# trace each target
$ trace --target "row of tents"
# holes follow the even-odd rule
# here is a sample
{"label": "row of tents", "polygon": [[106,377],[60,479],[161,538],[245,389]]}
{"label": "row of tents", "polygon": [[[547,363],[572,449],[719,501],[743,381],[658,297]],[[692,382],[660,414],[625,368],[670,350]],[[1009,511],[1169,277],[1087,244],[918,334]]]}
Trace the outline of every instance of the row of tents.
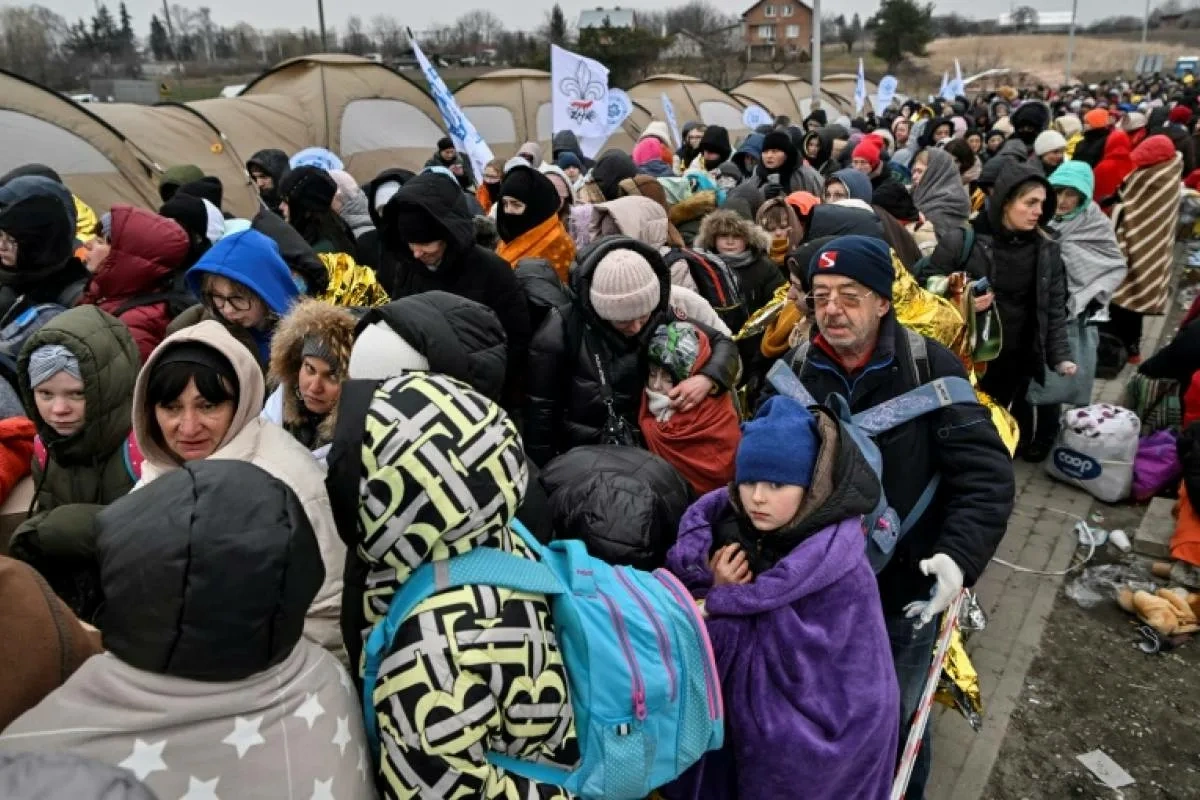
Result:
{"label": "row of tents", "polygon": [[[246,85],[236,97],[147,106],[130,104],[82,104],[17,75],[0,72],[0,175],[24,163],[37,162],[53,166],[84,201],[103,210],[118,202],[158,207],[157,179],[170,165],[192,164],[223,181],[226,210],[238,215],[253,215],[258,197],[243,167],[246,159],[261,148],[276,147],[291,153],[315,145],[339,153],[350,173],[363,182],[387,167],[420,168],[443,133],[440,112],[426,91],[400,72],[359,57],[330,54],[301,57],[280,63]],[[727,127],[734,138],[746,133],[742,111],[751,104],[798,121],[810,113],[811,84],[793,75],[759,75],[727,92],[694,77],[668,74],[653,76],[627,90],[635,109],[608,145],[628,150],[652,119],[664,119],[661,97],[668,95],[680,124],[690,119]],[[509,68],[486,74],[465,83],[454,96],[498,158],[510,157],[525,141],[539,141],[548,153],[553,131],[549,72]],[[839,75],[823,80],[821,98],[832,116],[850,109],[855,76]]]}

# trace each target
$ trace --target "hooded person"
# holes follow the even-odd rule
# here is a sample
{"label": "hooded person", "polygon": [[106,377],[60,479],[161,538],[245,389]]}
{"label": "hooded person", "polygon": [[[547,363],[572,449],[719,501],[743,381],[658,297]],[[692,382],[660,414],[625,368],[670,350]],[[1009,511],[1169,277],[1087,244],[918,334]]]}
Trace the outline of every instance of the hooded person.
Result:
{"label": "hooded person", "polygon": [[[877,210],[885,213],[905,229],[916,248],[916,261],[910,260],[911,253],[906,256],[904,247],[895,248],[898,255],[909,269],[921,258],[933,252],[937,243],[937,234],[933,225],[920,213],[908,189],[900,182],[888,182],[873,193],[873,205]],[[886,218],[880,215],[881,223]],[[889,242],[895,237],[889,236]]]}
{"label": "hooded person", "polygon": [[869,205],[872,201],[873,189],[870,179],[860,171],[852,168],[846,168],[834,172],[826,179],[823,198],[824,203],[834,203],[849,200],[856,200]]}
{"label": "hooded person", "polygon": [[1153,135],[1146,138],[1130,155],[1135,167],[1122,185],[1120,205],[1113,210],[1112,217],[1118,241],[1130,267],[1125,279],[1113,295],[1110,308],[1111,320],[1104,329],[1119,338],[1134,358],[1139,358],[1143,315],[1163,315],[1168,309],[1177,220],[1174,210],[1178,208],[1181,193],[1182,157],[1167,136]]}
{"label": "hooded person", "polygon": [[1107,140],[1113,129],[1110,126],[1110,118],[1107,111],[1103,109],[1096,109],[1084,115],[1084,129],[1082,138],[1077,144],[1074,151],[1073,160],[1081,161],[1094,168],[1102,160]]}
{"label": "hooded person", "polygon": [[223,204],[223,184],[218,176],[204,176],[196,180],[191,181],[180,186],[176,194],[178,196],[187,196],[196,197],[207,201],[220,211]]}
{"label": "hooded person", "polygon": [[419,175],[403,186],[384,208],[381,229],[385,250],[385,263],[394,264],[395,284],[388,289],[393,301],[430,290],[441,290],[481,303],[493,311],[503,326],[507,342],[507,369],[503,403],[514,407],[521,394],[531,334],[527,302],[511,266],[500,256],[477,245],[474,238],[474,224],[461,193],[453,183],[436,174]]}
{"label": "hooded person", "polygon": [[556,164],[561,155],[568,152],[572,154],[578,162],[581,170],[586,171],[592,167],[593,161],[585,156],[575,133],[570,130],[563,130],[555,133],[552,140],[552,156]]}
{"label": "hooded person", "polygon": [[1038,135],[1049,127],[1051,117],[1049,108],[1041,101],[1032,100],[1022,103],[1009,117],[1014,129],[1014,136],[1022,141],[1027,147],[1032,148]]}
{"label": "hooded person", "polygon": [[347,377],[357,318],[349,310],[314,299],[306,299],[296,304],[278,325],[272,341],[268,375],[270,384],[276,387],[264,403],[263,418],[282,427],[313,453],[314,458],[324,464],[333,437],[341,388]]}
{"label": "hooded person", "polygon": [[43,164],[35,163],[28,163],[15,168],[0,177],[0,188],[18,178],[28,176],[40,176],[62,186],[70,196],[72,209],[74,213],[75,235],[78,242],[82,245],[95,236],[99,220],[93,209],[70,191],[57,171]]}
{"label": "hooded person", "polygon": [[330,797],[372,798],[371,778],[362,765],[366,746],[356,699],[345,671],[327,652],[302,638],[306,611],[325,580],[318,541],[300,499],[285,483],[253,464],[215,459],[187,464],[107,508],[97,520],[97,550],[105,601],[101,627],[106,652],[88,659],[64,684],[3,731],[0,751],[46,753],[64,750],[126,769],[162,797],[206,796],[268,797],[284,786],[316,787]]}
{"label": "hooded person", "polygon": [[269,358],[271,337],[278,320],[288,312],[300,293],[289,269],[273,240],[253,229],[225,236],[186,273],[187,285],[194,295],[201,298],[201,303],[180,315],[167,329],[172,334],[208,319],[219,320],[238,341],[242,343],[265,370]]}
{"label": "hooded person", "polygon": [[739,175],[739,183],[753,176],[762,159],[762,148],[765,136],[759,133],[753,133],[745,137],[729,161],[735,167]]}
{"label": "hooded person", "polygon": [[[725,747],[709,753],[661,793],[670,800],[732,800],[745,797],[886,798],[890,790],[898,744],[900,697],[877,584],[863,547],[862,515],[871,512],[881,495],[877,475],[831,414],[816,406],[812,412],[791,398],[771,397],[743,429],[731,485],[705,495],[687,510],[666,566],[703,606],[727,709]],[[787,753],[787,757],[761,762],[765,752]]]}
{"label": "hooded person", "polygon": [[27,416],[36,426],[39,438],[32,465],[35,490],[31,516],[17,527],[9,544],[9,553],[35,567],[82,620],[92,622],[102,600],[95,574],[93,522],[100,509],[128,493],[138,479],[129,467],[131,398],[139,364],[136,345],[128,329],[115,318],[95,306],[83,305],[62,313],[38,330],[26,343],[18,363],[18,386]]}
{"label": "hooded person", "polygon": [[494,159],[485,166],[481,180],[476,190],[476,199],[485,214],[490,214],[493,208],[499,201],[499,193],[504,174],[504,161],[500,159]]}
{"label": "hooded person", "polygon": [[752,210],[757,210],[769,197],[784,196],[795,191],[806,191],[819,194],[823,186],[821,175],[805,162],[790,135],[784,131],[772,131],[764,136],[760,161],[745,181],[731,193],[730,197],[743,197],[750,203]]}
{"label": "hooded person", "polygon": [[1067,113],[1054,120],[1053,129],[1063,135],[1067,143],[1065,153],[1067,159],[1073,159],[1076,147],[1083,137],[1082,122],[1078,116],[1072,113]]}
{"label": "hooded person", "polygon": [[649,377],[643,394],[638,421],[647,449],[673,466],[688,483],[696,497],[728,484],[733,476],[734,457],[740,436],[737,413],[730,395],[709,397],[687,412],[677,412],[671,405],[668,393],[675,386],[698,372],[712,356],[712,349],[706,334],[690,322],[672,321],[658,327],[650,338],[647,354]]}
{"label": "hooded person", "polygon": [[189,250],[188,236],[176,222],[141,208],[119,204],[102,221],[102,235],[88,243],[86,267],[92,275],[80,303],[95,305],[115,316],[129,328],[137,345],[141,361],[145,360],[166,335],[167,328],[172,320],[170,298]]}
{"label": "hooded person", "polygon": [[185,164],[170,167],[165,170],[159,180],[158,185],[159,196],[164,203],[171,200],[182,186],[202,179],[205,175],[197,165]]}
{"label": "hooded person", "polygon": [[375,226],[369,212],[366,194],[351,174],[343,170],[333,170],[328,173],[335,183],[337,190],[332,203],[333,209],[351,233],[356,244],[368,233],[373,233]]}
{"label": "hooded person", "polygon": [[669,177],[674,174],[672,168],[663,157],[664,148],[661,140],[653,136],[646,136],[639,140],[632,150],[632,158],[640,174],[656,177]]}
{"label": "hooded person", "polygon": [[926,159],[926,165],[919,179],[914,168],[914,188],[912,192],[913,201],[927,220],[933,224],[939,238],[947,231],[961,227],[968,222],[970,214],[970,199],[962,182],[956,160],[942,149],[930,148],[923,152],[917,159]]}
{"label": "hooded person", "polygon": [[[491,765],[480,742],[519,758],[535,759],[548,767],[571,770],[579,760],[568,681],[547,598],[493,586],[472,584],[437,590],[397,624],[371,695],[381,744],[375,778],[382,795],[391,797],[432,796],[475,797],[497,790],[503,796],[567,799],[566,791],[532,781]],[[339,522],[353,552],[368,565],[365,636],[387,613],[394,595],[420,566],[489,547],[523,558],[536,558],[527,543],[510,528],[526,491],[528,471],[518,429],[502,409],[463,383],[443,375],[416,373],[383,381],[353,381],[347,388],[346,407],[340,414],[334,451],[346,459],[345,485],[334,490]],[[426,630],[456,630],[459,640],[420,645]],[[375,435],[380,426],[406,417],[423,423],[395,427],[385,439]],[[528,709],[528,687],[540,687],[535,711]],[[425,726],[430,712],[444,720],[438,731]],[[429,734],[409,739],[401,732],[425,728]],[[480,720],[469,710],[482,706],[493,710]],[[441,666],[429,672],[420,665],[431,657]],[[448,482],[462,488],[447,496]],[[530,728],[530,712],[540,724]]]}
{"label": "hooded person", "polygon": [[317,538],[324,567],[324,580],[309,608],[304,635],[342,658],[344,654],[338,623],[345,548],[337,534],[324,484],[324,471],[307,448],[284,429],[261,418],[266,388],[263,373],[250,353],[220,324],[210,319],[168,337],[144,365],[133,391],[132,412],[134,433],[143,457],[140,487],[202,459],[241,461],[256,465],[288,485],[301,502]]}
{"label": "hooded person", "polygon": [[671,398],[677,409],[689,410],[709,394],[727,391],[735,384],[740,365],[736,347],[723,323],[707,302],[697,294],[670,283],[670,273],[661,255],[654,248],[626,237],[612,236],[599,239],[583,252],[571,276],[572,304],[551,311],[531,344],[525,445],[532,462],[542,466],[559,453],[578,445],[603,443],[606,429],[619,426],[632,437],[645,381],[644,347],[652,332],[672,315],[698,324],[711,340],[714,356],[701,372],[673,388]]}
{"label": "hooded person", "polygon": [[661,205],[648,198],[628,196],[605,203],[594,205],[588,241],[611,235],[624,235],[656,248],[668,263],[672,284],[681,286],[697,292],[697,286],[691,274],[689,264],[679,251],[683,246],[683,240],[670,223],[666,212]]}
{"label": "hooded person", "polygon": [[6,800],[42,800],[49,797],[68,797],[74,800],[158,800],[152,792],[128,770],[68,753],[22,753],[0,756],[0,786],[4,787]]}
{"label": "hooded person", "polygon": [[[18,560],[0,555],[0,602],[6,610],[0,631],[5,641],[14,644],[0,651],[0,667],[6,677],[0,692],[0,731],[43,700],[49,693],[63,684],[88,658],[103,651],[98,630],[86,628],[34,568]],[[0,776],[0,786],[6,786],[5,798],[12,797],[11,788]]]}
{"label": "hooded person", "polygon": [[1093,198],[1106,214],[1110,214],[1114,204],[1119,201],[1118,192],[1125,180],[1136,168],[1131,156],[1132,148],[1128,134],[1124,130],[1116,129],[1111,132],[1106,141],[1103,158],[1093,167],[1094,183],[1094,193]]}
{"label": "hooded person", "polygon": [[[188,238],[189,248],[182,266],[188,268],[196,263],[212,246],[221,236],[216,234],[216,223],[221,213],[208,202],[198,197],[177,194],[159,208],[159,215],[175,222],[183,229]],[[224,220],[220,219],[222,236],[224,231]]]}
{"label": "hooded person", "polygon": [[[783,269],[787,253],[796,249],[803,241],[812,206],[808,206],[808,213],[801,218],[801,210],[786,198],[778,197],[767,201],[760,206],[755,217],[755,224],[771,237],[771,246],[768,254],[771,260],[778,268]],[[790,196],[807,195],[803,192],[797,192]]]}
{"label": "hooded person", "polygon": [[609,149],[602,154],[591,169],[589,179],[586,183],[599,191],[600,197],[580,198],[593,203],[616,199],[623,195],[620,186],[621,182],[638,174],[637,168],[630,155],[617,149]]}
{"label": "hooded person", "polygon": [[288,156],[282,149],[268,148],[255,152],[246,163],[246,169],[257,190],[262,201],[267,208],[278,214],[280,201],[279,188],[284,178],[290,170]]}
{"label": "hooded person", "polygon": [[500,200],[496,216],[497,229],[502,242],[496,253],[514,268],[523,258],[542,258],[549,261],[564,284],[575,256],[575,245],[562,223],[559,214],[562,201],[553,182],[538,170],[522,164],[509,168],[500,189]]}
{"label": "hooded person", "polygon": [[709,125],[705,130],[698,148],[699,154],[696,165],[702,167],[704,171],[710,171],[716,169],[723,163],[729,160],[733,152],[728,131],[724,127],[716,125]]}
{"label": "hooded person", "polygon": [[936,117],[928,121],[918,137],[918,145],[922,149],[941,145],[953,137],[954,129],[954,122],[948,117]]}
{"label": "hooded person", "polygon": [[458,151],[452,139],[448,136],[439,139],[435,152],[425,163],[424,168],[437,167],[447,169],[463,191],[470,191],[475,185],[475,178],[471,162],[466,154]]}
{"label": "hooded person", "polygon": [[65,187],[47,178],[36,176],[25,176],[11,180],[0,188],[0,323],[6,324],[32,306],[48,302],[70,308],[77,303],[88,281],[88,274],[74,253],[75,231],[73,198]]}
{"label": "hooded person", "polygon": [[681,143],[675,153],[673,167],[675,174],[682,174],[689,169],[700,155],[699,146],[705,131],[705,124],[695,121],[689,121],[684,124],[681,133]]}
{"label": "hooded person", "polygon": [[1194,114],[1193,109],[1187,105],[1180,104],[1173,107],[1168,111],[1166,122],[1157,127],[1148,125],[1148,131],[1150,135],[1159,134],[1167,135],[1172,141],[1182,158],[1183,174],[1189,176],[1196,167],[1196,157],[1191,130],[1192,121]]}
{"label": "hooded person", "polygon": [[[818,130],[810,132],[805,135],[801,154],[807,164],[824,176],[827,175],[826,168],[832,157],[832,146],[837,134],[832,127],[824,127]],[[835,170],[830,169],[830,174]]]}
{"label": "hooded person", "polygon": [[332,207],[338,190],[337,184],[327,171],[313,166],[300,166],[290,171],[281,183],[279,188],[281,209],[285,220],[299,232],[315,253],[345,253],[353,259],[357,256],[353,233]]}
{"label": "hooded person", "polygon": [[781,270],[772,259],[772,238],[759,226],[729,210],[721,209],[707,216],[702,223],[694,244],[696,250],[716,255],[724,264],[733,270],[747,311],[751,314],[769,303],[777,288],[785,282]]}

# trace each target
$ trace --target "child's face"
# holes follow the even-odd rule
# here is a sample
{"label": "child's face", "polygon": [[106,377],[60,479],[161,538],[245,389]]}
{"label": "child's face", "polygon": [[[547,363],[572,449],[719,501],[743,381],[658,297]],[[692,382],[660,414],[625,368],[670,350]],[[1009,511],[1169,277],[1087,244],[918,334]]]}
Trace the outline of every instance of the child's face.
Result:
{"label": "child's face", "polygon": [[649,376],[647,382],[647,388],[651,391],[661,394],[667,394],[674,388],[675,384],[674,380],[671,374],[661,367],[651,364],[649,371]]}
{"label": "child's face", "polygon": [[767,482],[738,483],[739,498],[754,528],[761,531],[773,531],[778,530],[793,520],[797,515],[806,492],[805,487]]}
{"label": "child's face", "polygon": [[747,248],[746,241],[740,236],[722,235],[716,237],[715,245],[717,250],[720,255],[739,255],[745,252]]}

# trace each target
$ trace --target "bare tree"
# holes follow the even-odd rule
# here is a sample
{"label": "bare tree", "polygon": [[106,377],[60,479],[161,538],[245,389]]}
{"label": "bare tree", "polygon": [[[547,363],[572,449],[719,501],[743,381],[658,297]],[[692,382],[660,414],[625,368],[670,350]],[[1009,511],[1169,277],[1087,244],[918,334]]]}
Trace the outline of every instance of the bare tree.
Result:
{"label": "bare tree", "polygon": [[499,18],[490,11],[482,10],[473,10],[459,17],[454,24],[454,32],[457,39],[456,46],[462,49],[474,51],[483,46],[489,46],[493,44],[496,38],[504,29],[503,24]]}
{"label": "bare tree", "polygon": [[389,15],[376,15],[371,20],[371,29],[374,40],[385,58],[395,58],[402,54],[406,47],[406,37],[402,27],[395,18]]}
{"label": "bare tree", "polygon": [[360,17],[353,15],[348,18],[346,25],[346,32],[343,42],[343,48],[345,52],[361,56],[365,55],[369,52],[373,45],[370,39],[363,32],[363,24]]}

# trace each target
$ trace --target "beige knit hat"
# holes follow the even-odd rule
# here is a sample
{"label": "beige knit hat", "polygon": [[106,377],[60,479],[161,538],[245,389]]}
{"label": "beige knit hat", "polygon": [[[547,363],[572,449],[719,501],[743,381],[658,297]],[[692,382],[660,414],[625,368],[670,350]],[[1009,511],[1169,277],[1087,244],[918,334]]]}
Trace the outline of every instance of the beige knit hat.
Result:
{"label": "beige knit hat", "polygon": [[630,249],[617,249],[604,256],[594,270],[589,294],[592,306],[599,317],[610,322],[627,322],[651,314],[658,306],[662,290],[659,277],[645,257]]}

